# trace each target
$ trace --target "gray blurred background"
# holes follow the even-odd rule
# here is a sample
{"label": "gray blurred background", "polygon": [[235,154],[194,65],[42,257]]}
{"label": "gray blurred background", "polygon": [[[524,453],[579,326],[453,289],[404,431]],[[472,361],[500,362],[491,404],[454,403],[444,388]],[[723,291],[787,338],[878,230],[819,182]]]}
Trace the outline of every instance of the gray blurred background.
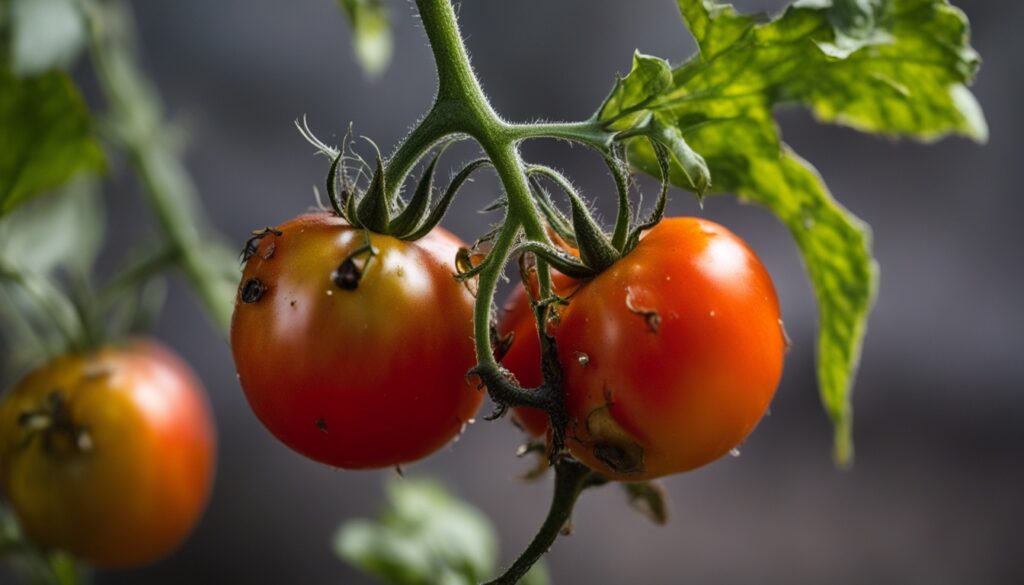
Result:
{"label": "gray blurred background", "polygon": [[[784,228],[765,210],[723,197],[710,199],[701,211],[691,195],[675,191],[670,213],[703,215],[727,225],[751,243],[773,274],[793,345],[771,413],[735,457],[666,481],[672,500],[672,523],[659,529],[629,510],[614,488],[586,493],[575,517],[575,534],[559,540],[548,557],[556,583],[933,583],[1023,583],[1024,464],[1024,235],[1020,186],[1024,181],[1024,118],[1020,110],[1024,56],[1015,42],[1024,18],[1024,3],[961,0],[974,28],[974,44],[986,61],[975,89],[991,124],[991,142],[984,147],[956,138],[932,146],[898,143],[817,124],[803,111],[784,111],[780,119],[786,140],[819,168],[840,201],[872,225],[882,276],[879,300],[872,316],[855,396],[857,464],[849,473],[835,470],[830,461],[830,428],[817,399],[814,374],[815,303],[794,246]],[[306,113],[315,132],[333,144],[350,121],[388,151],[429,105],[433,90],[433,64],[410,2],[392,1],[396,60],[383,78],[368,83],[352,61],[346,24],[332,0],[136,1],[145,61],[175,117],[192,132],[187,161],[217,228],[241,246],[250,229],[281,222],[312,205],[312,185],[321,185],[328,166],[295,131],[292,120]],[[198,370],[212,397],[220,433],[218,480],[208,512],[193,537],[175,556],[144,570],[96,575],[98,584],[369,583],[333,556],[329,541],[340,520],[373,514],[382,503],[381,487],[391,472],[344,473],[304,460],[275,441],[253,417],[236,382],[227,342],[202,316],[186,289],[177,287],[157,331]],[[635,2],[584,0],[464,1],[460,15],[475,65],[497,109],[510,119],[581,119],[592,113],[636,48],[679,62],[694,49],[671,0]],[[408,474],[440,476],[499,525],[505,563],[529,540],[547,508],[549,483],[526,484],[516,479],[528,464],[512,456],[521,436],[507,421],[474,424],[458,444],[406,470]],[[607,204],[613,200],[611,181],[596,155],[555,143],[532,143],[524,150],[530,159],[564,167],[589,195]],[[145,239],[149,229],[133,180],[121,177],[110,190],[112,251]],[[493,218],[476,212],[498,195],[496,180],[483,174],[457,201],[446,225],[468,240],[483,232]],[[738,1],[743,10],[777,8],[782,2]],[[448,162],[477,154],[465,145]]]}

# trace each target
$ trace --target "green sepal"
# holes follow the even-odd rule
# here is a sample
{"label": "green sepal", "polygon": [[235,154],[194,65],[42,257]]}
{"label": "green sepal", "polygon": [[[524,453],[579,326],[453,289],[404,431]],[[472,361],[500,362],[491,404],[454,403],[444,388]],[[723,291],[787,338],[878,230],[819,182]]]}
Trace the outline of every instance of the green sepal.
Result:
{"label": "green sepal", "polygon": [[632,208],[629,196],[629,177],[623,162],[624,154],[620,145],[616,145],[612,156],[605,156],[605,161],[615,182],[618,195],[617,216],[611,242],[612,246],[621,253],[625,247],[632,217]]}
{"label": "green sepal", "polygon": [[526,253],[531,253],[548,263],[551,267],[567,276],[578,279],[592,278],[598,272],[583,263],[578,258],[559,248],[549,245],[534,241],[527,241],[516,247],[512,252],[513,256]]}
{"label": "green sepal", "polygon": [[530,175],[529,181],[534,197],[548,225],[559,237],[572,246],[576,247],[577,243],[570,219],[565,216],[553,203],[548,192],[543,187],[535,176]]}
{"label": "green sepal", "polygon": [[579,196],[574,193],[569,193],[572,215],[572,220],[581,258],[585,265],[599,272],[611,266],[620,256],[619,252],[613,247],[611,242],[586,208]]}
{"label": "green sepal", "polygon": [[385,175],[383,161],[378,153],[376,160],[376,168],[369,187],[358,204],[356,213],[354,218],[359,226],[376,233],[390,233],[391,211],[385,181]]}
{"label": "green sepal", "polygon": [[448,145],[446,144],[440,147],[429,164],[424,170],[413,196],[408,202],[404,210],[391,222],[391,233],[397,237],[402,238],[415,231],[418,226],[425,220],[428,214],[432,197],[433,187],[433,179],[438,161]]}
{"label": "green sepal", "polygon": [[350,208],[350,201],[353,197],[350,188],[344,184],[340,196],[337,190],[339,179],[339,172],[340,163],[343,157],[343,153],[339,150],[337,155],[332,162],[326,181],[326,186],[329,199],[331,205],[336,214],[347,221],[352,222],[348,212]]}
{"label": "green sepal", "polygon": [[469,179],[473,172],[480,168],[491,164],[490,159],[477,159],[468,164],[453,178],[444,194],[427,218],[416,230],[400,239],[413,241],[423,237],[440,223],[452,202],[454,197],[465,181]]}
{"label": "green sepal", "polygon": [[663,217],[667,204],[668,192],[670,185],[670,166],[669,153],[665,146],[651,138],[649,142],[655,154],[661,177],[661,187],[657,202],[646,220],[638,221],[636,226],[632,230],[622,249],[626,254],[636,246],[643,232],[659,223]]}

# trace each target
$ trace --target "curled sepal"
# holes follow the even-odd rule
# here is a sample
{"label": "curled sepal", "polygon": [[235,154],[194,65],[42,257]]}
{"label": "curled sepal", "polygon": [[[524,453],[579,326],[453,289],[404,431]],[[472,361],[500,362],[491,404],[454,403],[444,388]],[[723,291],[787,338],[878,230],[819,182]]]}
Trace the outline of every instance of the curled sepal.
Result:
{"label": "curled sepal", "polygon": [[650,142],[655,152],[661,175],[661,187],[658,199],[647,219],[641,221],[632,229],[624,247],[624,252],[628,252],[636,246],[643,231],[649,229],[658,223],[663,218],[667,202],[667,197],[670,184],[670,169],[669,154],[664,146],[652,139]]}
{"label": "curled sepal", "polygon": [[482,158],[473,161],[466,165],[451,181],[444,194],[424,222],[415,230],[411,233],[400,238],[404,240],[415,240],[423,237],[439,224],[461,186],[469,179],[473,172],[480,168],[491,164],[490,159]]}
{"label": "curled sepal", "polygon": [[629,177],[624,160],[622,144],[615,144],[612,149],[612,154],[605,157],[605,161],[611,173],[616,185],[618,196],[618,205],[616,221],[612,237],[612,246],[621,253],[623,250],[628,237],[632,214],[632,210],[629,195]]}
{"label": "curled sepal", "polygon": [[597,274],[595,270],[582,262],[574,256],[558,248],[535,241],[528,241],[517,246],[512,252],[512,256],[528,253],[533,254],[547,262],[554,269],[570,277],[578,279],[590,278]]}
{"label": "curled sepal", "polygon": [[543,188],[536,176],[532,175],[529,178],[531,190],[534,194],[534,198],[543,214],[548,225],[559,237],[573,247],[577,246],[576,238],[572,226],[571,221],[554,205],[547,190]]}
{"label": "curled sepal", "polygon": [[376,168],[369,187],[356,208],[356,212],[353,218],[358,226],[377,233],[390,233],[391,211],[385,181],[384,164],[378,151],[376,159]]}
{"label": "curled sepal", "polygon": [[[337,215],[342,218],[351,223],[351,219],[348,213],[351,203],[352,191],[342,171],[339,180],[339,170],[343,158],[343,154],[340,150],[333,160],[326,179],[326,186],[329,199],[332,208]],[[338,192],[338,185],[341,181],[341,193]]]}
{"label": "curled sepal", "polygon": [[404,210],[391,222],[391,233],[397,237],[402,238],[414,232],[419,225],[426,219],[432,198],[434,174],[439,160],[449,144],[444,144],[438,150],[424,171],[418,183],[414,194],[407,204]]}
{"label": "curled sepal", "polygon": [[534,165],[527,170],[528,174],[539,174],[547,177],[556,183],[566,194],[570,201],[572,216],[573,229],[580,252],[580,256],[584,264],[597,272],[601,272],[615,262],[621,256],[593,218],[573,186],[562,174],[552,168],[539,165]]}
{"label": "curled sepal", "polygon": [[626,494],[630,507],[644,516],[657,525],[665,525],[668,520],[668,500],[666,490],[660,482],[646,482],[622,483],[621,485]]}

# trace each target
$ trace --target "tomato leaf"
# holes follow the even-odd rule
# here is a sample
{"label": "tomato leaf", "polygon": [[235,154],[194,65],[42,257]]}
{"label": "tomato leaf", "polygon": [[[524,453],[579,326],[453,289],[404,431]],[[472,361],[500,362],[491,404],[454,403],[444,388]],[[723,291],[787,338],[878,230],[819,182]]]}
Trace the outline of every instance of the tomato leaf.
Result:
{"label": "tomato leaf", "polygon": [[93,134],[92,124],[84,103],[71,80],[62,72],[51,72],[37,77],[17,78],[10,71],[0,68],[0,147],[0,215],[5,214],[24,201],[41,192],[59,186],[80,172],[101,170],[104,166],[103,153]]}
{"label": "tomato leaf", "polygon": [[964,14],[945,0],[800,0],[772,20],[740,14],[731,6],[708,0],[677,0],[682,16],[697,42],[700,53],[674,69],[671,85],[649,84],[650,93],[628,100],[643,107],[618,108],[609,100],[602,105],[597,118],[608,128],[620,130],[620,139],[629,139],[629,155],[634,165],[657,177],[659,173],[654,151],[646,140],[653,134],[676,136],[687,148],[672,153],[693,151],[689,169],[678,154],[672,164],[672,182],[700,194],[702,187],[693,181],[696,156],[706,163],[716,193],[730,192],[765,205],[786,224],[799,246],[819,303],[818,378],[823,402],[835,426],[835,456],[838,463],[847,465],[852,457],[850,392],[868,316],[877,285],[877,269],[870,251],[868,227],[835,201],[814,168],[783,144],[772,111],[780,104],[799,104],[809,109],[819,120],[878,134],[930,141],[952,133],[985,142],[988,130],[982,111],[968,88],[981,62],[969,43],[968,23]]}
{"label": "tomato leaf", "polygon": [[436,483],[420,480],[393,481],[388,486],[389,504],[378,521],[353,520],[342,525],[335,542],[338,554],[352,564],[370,574],[395,585],[422,585],[438,583],[457,585],[478,583],[493,573],[497,560],[497,544],[493,527],[481,512],[454,498]]}
{"label": "tomato leaf", "polygon": [[81,13],[72,0],[10,0],[7,7],[10,42],[10,65],[17,75],[35,75],[57,68],[67,68],[80,53],[85,43],[85,28]]}
{"label": "tomato leaf", "polygon": [[633,57],[632,69],[624,78],[619,76],[612,91],[598,111],[597,118],[599,122],[624,128],[631,127],[637,118],[644,115],[650,115],[646,107],[649,101],[669,88],[672,83],[672,69],[668,62],[663,59],[642,54],[637,51]]}
{"label": "tomato leaf", "polygon": [[94,179],[79,179],[71,182],[59,189],[28,201],[0,220],[0,259],[23,270],[28,270],[41,274],[49,274],[59,267],[70,268],[84,274],[89,273],[102,245],[104,228],[104,214],[97,183]]}
{"label": "tomato leaf", "polygon": [[382,0],[336,0],[344,12],[352,29],[352,43],[357,61],[367,75],[371,77],[377,77],[387,69],[391,61],[393,45],[388,11]]}

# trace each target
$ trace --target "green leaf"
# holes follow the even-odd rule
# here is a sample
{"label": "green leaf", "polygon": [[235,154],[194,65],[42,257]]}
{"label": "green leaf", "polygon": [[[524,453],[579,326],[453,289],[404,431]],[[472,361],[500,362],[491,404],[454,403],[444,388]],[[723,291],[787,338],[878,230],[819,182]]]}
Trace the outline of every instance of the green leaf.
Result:
{"label": "green leaf", "polygon": [[[655,115],[649,124],[646,135],[664,145],[671,156],[672,168],[677,171],[675,182],[685,189],[692,191],[702,198],[711,187],[711,175],[707,163],[703,157],[695,151],[683,136],[679,129],[670,122],[663,121],[661,115]],[[661,176],[659,171],[656,176]]]}
{"label": "green leaf", "polygon": [[39,74],[52,69],[68,67],[81,52],[85,41],[85,29],[81,13],[72,0],[10,0],[8,6],[9,14],[11,67],[17,75],[22,76]]}
{"label": "green leaf", "polygon": [[[678,0],[679,8],[698,45],[700,53],[674,70],[671,86],[632,101],[644,104],[647,119],[636,108],[617,111],[604,104],[599,112],[604,126],[617,129],[634,124],[618,135],[628,139],[629,155],[634,164],[657,177],[659,173],[654,151],[643,137],[672,136],[687,148],[672,151],[701,157],[710,173],[715,192],[730,192],[767,206],[788,227],[799,247],[819,303],[818,376],[822,399],[836,429],[835,458],[842,465],[852,457],[850,394],[868,315],[877,287],[877,268],[870,252],[869,228],[834,200],[815,169],[783,144],[772,114],[778,105],[797,104],[808,108],[819,120],[848,126],[862,131],[928,141],[953,133],[984,142],[988,130],[980,107],[969,89],[980,60],[970,45],[966,16],[944,0],[801,0],[772,20],[755,19],[711,0]],[[700,192],[693,180],[696,157],[691,159],[689,169],[677,153],[672,166],[673,183]]]}
{"label": "green leaf", "polygon": [[103,240],[104,222],[103,208],[96,181],[89,179],[79,179],[60,189],[27,202],[0,220],[0,259],[9,264],[41,274],[48,274],[61,266],[88,274],[99,252]]}
{"label": "green leaf", "polygon": [[481,512],[451,496],[437,484],[422,480],[392,481],[388,486],[389,504],[378,521],[354,520],[343,524],[335,539],[335,548],[339,555],[353,565],[387,583],[395,585],[471,585],[479,582],[493,573],[496,565],[497,545],[493,527]]}
{"label": "green leaf", "polygon": [[629,114],[646,115],[646,105],[651,98],[659,95],[672,85],[672,71],[668,62],[663,59],[642,54],[637,51],[633,57],[632,70],[624,77],[619,77],[612,91],[598,111],[597,120],[604,124],[615,124],[623,129],[634,125],[637,118],[630,119]]}
{"label": "green leaf", "polygon": [[0,67],[0,148],[0,215],[5,214],[24,201],[39,193],[59,186],[80,172],[101,170],[104,166],[103,153],[93,134],[92,124],[86,106],[66,73],[54,72],[31,78],[18,78]]}
{"label": "green leaf", "polygon": [[375,77],[383,73],[389,65],[392,57],[393,45],[388,11],[383,0],[336,0],[347,16],[353,35],[352,42],[357,62],[368,76]]}

